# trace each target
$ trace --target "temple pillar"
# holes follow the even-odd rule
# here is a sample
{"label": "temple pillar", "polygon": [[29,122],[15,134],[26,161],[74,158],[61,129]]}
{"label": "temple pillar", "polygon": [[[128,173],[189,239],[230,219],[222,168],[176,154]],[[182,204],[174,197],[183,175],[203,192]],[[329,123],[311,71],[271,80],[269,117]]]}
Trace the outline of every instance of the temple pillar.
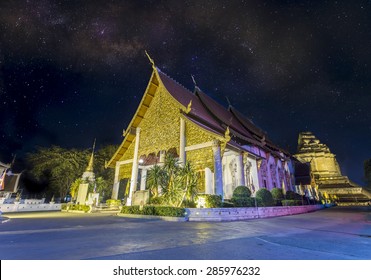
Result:
{"label": "temple pillar", "polygon": [[213,173],[209,168],[205,168],[205,193],[208,194],[212,194],[216,193],[214,191],[213,177]]}
{"label": "temple pillar", "polygon": [[119,175],[120,165],[120,161],[116,162],[115,171],[114,181],[112,193],[111,198],[116,200],[118,199],[119,183]]}
{"label": "temple pillar", "polygon": [[212,148],[213,149],[214,161],[214,175],[215,193],[216,195],[220,195],[222,196],[222,200],[224,200],[223,189],[223,177],[221,152],[220,141],[218,140],[214,140]]}
{"label": "temple pillar", "polygon": [[179,156],[179,162],[181,166],[185,166],[184,165],[186,161],[185,144],[186,144],[185,131],[185,120],[182,118],[180,118],[180,139]]}
{"label": "temple pillar", "polygon": [[140,190],[145,190],[146,188],[146,181],[147,173],[147,169],[141,169],[141,175]]}
{"label": "temple pillar", "polygon": [[244,154],[240,153],[239,154],[237,157],[237,186],[246,186],[245,179],[244,168],[243,159],[243,155]]}
{"label": "temple pillar", "polygon": [[132,169],[131,179],[130,184],[129,196],[128,196],[126,205],[129,206],[131,206],[132,200],[132,196],[135,189],[136,191],[138,176],[138,155],[139,149],[140,131],[140,127],[136,128],[136,135],[135,140],[134,155]]}
{"label": "temple pillar", "polygon": [[162,164],[165,162],[165,158],[166,152],[164,151],[160,151],[159,163]]}

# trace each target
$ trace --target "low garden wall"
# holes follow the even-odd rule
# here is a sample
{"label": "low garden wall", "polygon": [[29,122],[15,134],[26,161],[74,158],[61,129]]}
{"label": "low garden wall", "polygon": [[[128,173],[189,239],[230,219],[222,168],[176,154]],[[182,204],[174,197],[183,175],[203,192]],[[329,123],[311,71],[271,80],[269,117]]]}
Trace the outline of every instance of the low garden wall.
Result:
{"label": "low garden wall", "polygon": [[229,208],[187,208],[187,217],[189,221],[231,221],[252,219],[274,217],[291,215],[311,212],[319,210],[325,208],[325,205],[306,205],[302,206],[290,206],[268,207],[251,207]]}
{"label": "low garden wall", "polygon": [[61,209],[61,204],[19,204],[15,203],[13,204],[0,204],[0,211],[3,213],[26,212],[47,211],[60,211]]}

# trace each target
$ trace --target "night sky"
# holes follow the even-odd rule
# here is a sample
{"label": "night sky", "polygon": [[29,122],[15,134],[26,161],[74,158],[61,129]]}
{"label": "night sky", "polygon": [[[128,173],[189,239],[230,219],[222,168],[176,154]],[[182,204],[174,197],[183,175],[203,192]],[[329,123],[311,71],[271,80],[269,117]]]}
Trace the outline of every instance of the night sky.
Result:
{"label": "night sky", "polygon": [[249,117],[277,144],[293,153],[296,151],[299,131],[311,131],[336,154],[344,174],[354,181],[362,184],[364,160],[371,157],[371,1],[132,1],[31,1],[0,1],[0,161],[10,162],[14,153],[20,159],[37,146],[59,145],[68,148],[89,148],[97,137],[97,147],[108,144],[121,144],[122,132],[127,126],[138,105],[147,85],[152,69],[144,50],[147,50],[159,68],[189,89],[193,90],[192,74],[202,90],[227,107],[227,96],[232,105]]}

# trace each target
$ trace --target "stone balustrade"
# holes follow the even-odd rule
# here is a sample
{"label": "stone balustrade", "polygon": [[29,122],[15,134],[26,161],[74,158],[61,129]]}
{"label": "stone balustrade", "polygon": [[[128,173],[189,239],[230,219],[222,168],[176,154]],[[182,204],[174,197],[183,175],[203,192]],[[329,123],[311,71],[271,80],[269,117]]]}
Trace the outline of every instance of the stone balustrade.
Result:
{"label": "stone balustrade", "polygon": [[324,205],[307,205],[303,206],[290,206],[268,207],[264,207],[228,208],[187,208],[187,216],[189,221],[231,221],[252,219],[274,217],[292,215],[311,212],[319,210],[324,208]]}

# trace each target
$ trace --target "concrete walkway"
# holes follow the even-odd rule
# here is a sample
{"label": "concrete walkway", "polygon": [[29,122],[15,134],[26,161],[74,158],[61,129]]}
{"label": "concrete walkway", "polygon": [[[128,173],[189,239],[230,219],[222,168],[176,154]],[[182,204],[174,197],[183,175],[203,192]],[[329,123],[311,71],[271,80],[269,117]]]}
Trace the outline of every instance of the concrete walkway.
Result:
{"label": "concrete walkway", "polygon": [[9,222],[0,224],[0,259],[6,259],[164,259],[266,259],[270,260],[281,259],[305,259],[333,260],[348,259],[352,260],[371,259],[371,213],[369,207],[347,208],[334,207],[306,214],[265,219],[229,222],[196,222],[178,223],[155,220],[129,219],[106,214],[44,213],[11,214]]}

